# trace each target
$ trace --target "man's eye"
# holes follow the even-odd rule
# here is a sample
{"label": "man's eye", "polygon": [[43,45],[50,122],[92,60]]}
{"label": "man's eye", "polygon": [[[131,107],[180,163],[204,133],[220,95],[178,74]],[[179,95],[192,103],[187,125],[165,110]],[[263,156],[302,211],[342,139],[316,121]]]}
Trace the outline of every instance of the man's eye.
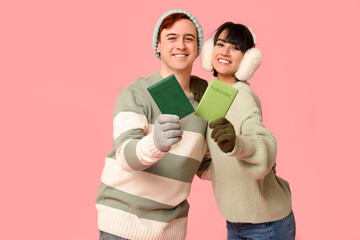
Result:
{"label": "man's eye", "polygon": [[173,37],[169,37],[168,40],[175,40],[177,38]]}

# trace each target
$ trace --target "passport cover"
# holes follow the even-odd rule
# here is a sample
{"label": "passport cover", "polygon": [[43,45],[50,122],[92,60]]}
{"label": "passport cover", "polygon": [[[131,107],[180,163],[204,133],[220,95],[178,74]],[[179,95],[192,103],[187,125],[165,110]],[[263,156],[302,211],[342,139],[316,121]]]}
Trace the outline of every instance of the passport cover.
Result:
{"label": "passport cover", "polygon": [[225,116],[233,101],[238,91],[237,89],[233,87],[214,78],[212,78],[196,110],[194,114],[210,122],[216,119],[221,117],[225,117]]}
{"label": "passport cover", "polygon": [[194,109],[177,80],[173,74],[147,88],[152,97],[159,108],[162,114],[170,114],[179,115],[180,119],[194,112]]}

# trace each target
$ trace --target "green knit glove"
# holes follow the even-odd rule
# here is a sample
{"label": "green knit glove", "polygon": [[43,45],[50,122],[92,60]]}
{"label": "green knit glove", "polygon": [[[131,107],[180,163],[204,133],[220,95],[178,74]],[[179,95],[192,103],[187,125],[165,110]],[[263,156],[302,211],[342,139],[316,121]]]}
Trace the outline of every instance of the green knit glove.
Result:
{"label": "green knit glove", "polygon": [[196,76],[191,76],[190,83],[190,91],[194,94],[194,98],[197,102],[201,102],[200,101],[208,85],[208,82]]}
{"label": "green knit glove", "polygon": [[222,151],[227,153],[232,151],[235,145],[236,134],[233,125],[226,118],[222,117],[215,120],[210,123],[209,127],[214,130],[212,131],[211,136],[218,145]]}

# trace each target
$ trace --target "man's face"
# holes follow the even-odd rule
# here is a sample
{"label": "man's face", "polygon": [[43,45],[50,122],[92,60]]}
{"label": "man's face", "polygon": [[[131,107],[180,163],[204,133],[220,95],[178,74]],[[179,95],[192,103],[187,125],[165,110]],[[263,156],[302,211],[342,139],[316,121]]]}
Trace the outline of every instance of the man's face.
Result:
{"label": "man's face", "polygon": [[158,43],[157,50],[160,54],[161,58],[161,65],[162,71],[170,74],[171,73],[179,71],[188,70],[191,72],[193,62],[194,62],[197,56],[197,31],[195,26],[191,20],[185,19],[180,19],[173,24],[171,28],[163,29],[160,35],[160,42]]}

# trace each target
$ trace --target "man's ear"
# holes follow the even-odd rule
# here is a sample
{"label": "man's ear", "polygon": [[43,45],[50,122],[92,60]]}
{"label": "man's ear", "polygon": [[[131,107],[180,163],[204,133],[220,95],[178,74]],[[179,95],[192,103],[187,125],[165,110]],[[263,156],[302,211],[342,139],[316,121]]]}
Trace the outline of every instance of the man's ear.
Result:
{"label": "man's ear", "polygon": [[156,50],[158,54],[159,53],[160,55],[160,44],[162,43],[158,42]]}

